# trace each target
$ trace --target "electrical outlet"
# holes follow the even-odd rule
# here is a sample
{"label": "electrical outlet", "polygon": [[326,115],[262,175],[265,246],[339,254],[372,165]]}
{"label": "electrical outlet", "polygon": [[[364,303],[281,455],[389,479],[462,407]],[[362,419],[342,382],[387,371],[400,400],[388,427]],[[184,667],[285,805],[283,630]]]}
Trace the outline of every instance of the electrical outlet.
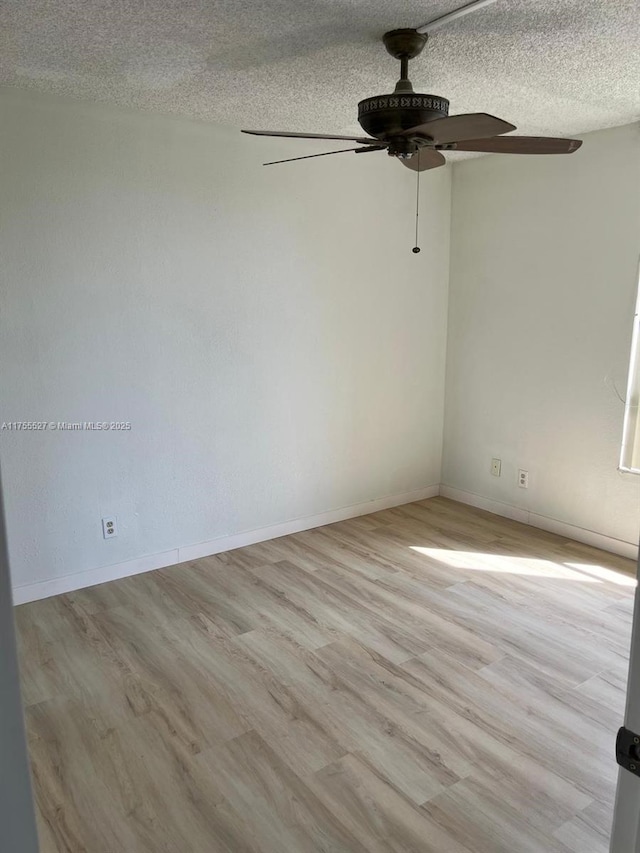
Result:
{"label": "electrical outlet", "polygon": [[493,458],[491,462],[491,474],[496,477],[501,477],[501,460],[497,458]]}
{"label": "electrical outlet", "polygon": [[527,470],[519,469],[518,474],[518,486],[522,488],[528,488],[528,479],[529,475]]}
{"label": "electrical outlet", "polygon": [[117,537],[118,533],[117,526],[117,518],[114,516],[110,517],[106,517],[102,519],[102,523],[103,535],[104,539],[111,539]]}

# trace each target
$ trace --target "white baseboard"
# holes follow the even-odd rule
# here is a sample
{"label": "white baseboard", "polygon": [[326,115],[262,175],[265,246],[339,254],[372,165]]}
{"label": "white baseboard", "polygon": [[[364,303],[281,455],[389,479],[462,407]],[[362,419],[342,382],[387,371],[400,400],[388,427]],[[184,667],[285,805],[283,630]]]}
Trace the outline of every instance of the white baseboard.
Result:
{"label": "white baseboard", "polygon": [[509,518],[559,535],[571,539],[626,557],[637,560],[639,550],[637,544],[618,539],[555,519],[456,488],[442,484],[440,488],[440,495],[447,498],[485,510],[494,514]]}
{"label": "white baseboard", "polygon": [[17,605],[84,588],[149,571],[189,561],[295,533],[390,508],[434,497],[440,494],[440,485],[433,485],[409,492],[385,497],[311,516],[296,519],[271,526],[218,538],[205,542],[181,547],[161,553],[138,558],[117,564],[14,587],[13,592],[13,604]]}
{"label": "white baseboard", "polygon": [[17,605],[46,598],[122,578],[173,565],[179,562],[178,548],[170,551],[142,557],[105,567],[101,567],[50,579],[13,587],[13,603]]}
{"label": "white baseboard", "polygon": [[329,511],[318,515],[300,518],[280,524],[184,547],[179,549],[179,562],[184,562],[284,536],[390,508],[438,496],[440,492],[440,485],[433,485],[415,491],[389,496],[359,504]]}
{"label": "white baseboard", "polygon": [[189,561],[348,519],[376,512],[385,509],[427,499],[439,495],[466,504],[632,559],[638,559],[638,545],[608,536],[443,484],[434,485],[410,492],[385,497],[311,516],[296,519],[271,526],[218,538],[205,542],[181,547],[157,554],[145,556],[117,564],[14,587],[13,598],[16,605],[92,586],[106,582]]}

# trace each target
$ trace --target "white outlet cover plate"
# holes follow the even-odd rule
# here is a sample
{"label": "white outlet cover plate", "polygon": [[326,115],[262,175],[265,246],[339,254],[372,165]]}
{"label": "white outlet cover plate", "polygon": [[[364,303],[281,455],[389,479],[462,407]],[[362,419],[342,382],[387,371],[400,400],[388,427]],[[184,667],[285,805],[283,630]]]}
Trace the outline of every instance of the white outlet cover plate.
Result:
{"label": "white outlet cover plate", "polygon": [[104,517],[102,520],[102,524],[103,536],[105,539],[109,539],[117,537],[118,533],[117,522],[117,518],[114,516],[110,517]]}

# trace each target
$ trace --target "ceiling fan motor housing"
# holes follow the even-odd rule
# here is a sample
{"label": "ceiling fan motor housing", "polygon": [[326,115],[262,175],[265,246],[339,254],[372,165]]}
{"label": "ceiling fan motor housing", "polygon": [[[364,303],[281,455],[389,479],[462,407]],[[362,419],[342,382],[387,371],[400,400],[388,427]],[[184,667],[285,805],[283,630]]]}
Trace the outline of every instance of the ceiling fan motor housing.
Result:
{"label": "ceiling fan motor housing", "polygon": [[432,120],[448,116],[449,100],[438,96],[411,92],[403,93],[395,93],[367,98],[358,103],[358,121],[365,132],[378,139],[387,140],[404,131]]}
{"label": "ceiling fan motor housing", "polygon": [[[403,131],[423,124],[431,120],[448,117],[449,100],[434,95],[415,93],[408,77],[408,62],[420,54],[426,44],[428,36],[413,29],[398,29],[385,33],[383,39],[386,49],[393,57],[401,61],[401,76],[393,93],[366,98],[358,103],[358,120],[363,129],[371,136],[386,141],[392,139]],[[402,157],[415,153],[416,145],[398,140],[398,145],[390,152]]]}

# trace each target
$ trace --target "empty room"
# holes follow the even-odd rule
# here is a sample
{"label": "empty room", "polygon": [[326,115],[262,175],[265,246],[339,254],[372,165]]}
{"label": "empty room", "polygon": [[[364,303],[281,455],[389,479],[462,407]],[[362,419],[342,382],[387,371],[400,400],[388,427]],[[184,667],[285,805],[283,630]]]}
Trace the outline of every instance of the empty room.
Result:
{"label": "empty room", "polygon": [[264,0],[259,4],[191,0],[25,0],[2,6],[0,68],[0,852],[22,853],[638,853],[640,840],[640,616],[635,607],[640,521],[640,53],[638,0],[366,0]]}

